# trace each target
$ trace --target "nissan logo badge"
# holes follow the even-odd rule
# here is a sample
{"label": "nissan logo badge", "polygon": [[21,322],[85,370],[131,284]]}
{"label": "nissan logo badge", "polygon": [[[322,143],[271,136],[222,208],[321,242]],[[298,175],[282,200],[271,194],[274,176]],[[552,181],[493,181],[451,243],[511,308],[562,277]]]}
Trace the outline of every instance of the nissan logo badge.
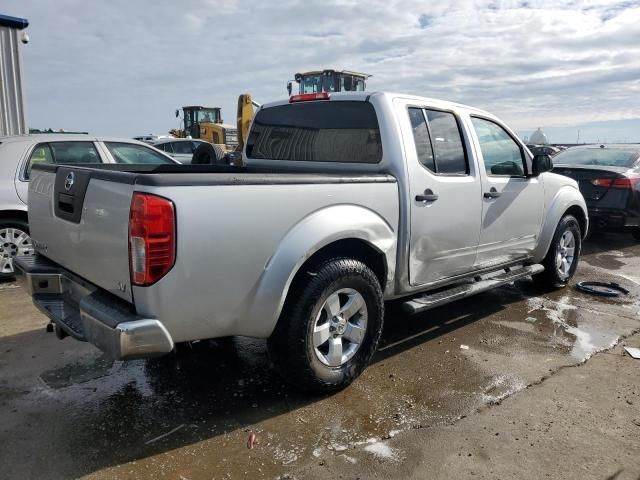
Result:
{"label": "nissan logo badge", "polygon": [[70,172],[66,177],[64,185],[66,191],[68,191],[73,187],[75,179],[75,176],[73,172]]}

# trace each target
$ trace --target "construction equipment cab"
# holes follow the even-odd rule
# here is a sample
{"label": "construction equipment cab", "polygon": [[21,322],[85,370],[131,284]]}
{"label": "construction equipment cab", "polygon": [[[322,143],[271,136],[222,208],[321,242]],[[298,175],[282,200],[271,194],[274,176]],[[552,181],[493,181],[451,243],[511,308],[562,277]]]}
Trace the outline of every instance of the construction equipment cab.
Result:
{"label": "construction equipment cab", "polygon": [[[359,91],[364,91],[366,88],[366,80],[372,75],[345,70],[340,71],[331,69],[311,71],[303,73],[296,73],[294,78],[299,87],[298,94],[326,92]],[[291,96],[293,88],[293,81],[287,82],[287,91]]]}

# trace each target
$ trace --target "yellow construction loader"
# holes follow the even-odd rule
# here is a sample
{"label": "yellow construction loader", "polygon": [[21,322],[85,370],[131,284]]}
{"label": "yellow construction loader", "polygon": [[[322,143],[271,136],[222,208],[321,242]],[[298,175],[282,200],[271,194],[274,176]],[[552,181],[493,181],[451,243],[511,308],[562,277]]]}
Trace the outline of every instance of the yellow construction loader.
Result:
{"label": "yellow construction loader", "polygon": [[[237,118],[236,127],[222,123],[220,108],[190,107],[183,107],[185,122],[184,132],[191,132],[191,137],[204,140],[210,143],[201,143],[196,149],[193,155],[192,164],[207,164],[240,165],[242,161],[242,151],[250,124],[254,114],[254,106],[259,107],[257,103],[253,101],[249,94],[243,94],[238,97]],[[187,121],[187,114],[191,115]]]}
{"label": "yellow construction loader", "polygon": [[[182,107],[183,116],[182,120],[184,128],[171,130],[169,133],[178,138],[191,138],[204,140],[212,144],[217,145],[217,149],[223,152],[235,150],[238,144],[237,137],[237,129],[232,125],[224,124],[221,117],[220,107],[188,106]],[[180,110],[176,110],[176,117],[180,116]]]}

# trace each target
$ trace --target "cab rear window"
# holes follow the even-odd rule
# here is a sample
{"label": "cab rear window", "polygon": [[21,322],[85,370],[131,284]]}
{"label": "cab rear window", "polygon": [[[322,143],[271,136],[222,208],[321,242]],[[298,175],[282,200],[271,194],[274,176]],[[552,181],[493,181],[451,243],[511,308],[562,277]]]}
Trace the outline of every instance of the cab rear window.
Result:
{"label": "cab rear window", "polygon": [[277,106],[260,110],[256,116],[247,142],[246,153],[249,158],[258,159],[297,161],[355,163],[374,164],[380,162],[382,155],[379,125],[374,108],[369,102],[355,101],[317,101],[313,102]]}

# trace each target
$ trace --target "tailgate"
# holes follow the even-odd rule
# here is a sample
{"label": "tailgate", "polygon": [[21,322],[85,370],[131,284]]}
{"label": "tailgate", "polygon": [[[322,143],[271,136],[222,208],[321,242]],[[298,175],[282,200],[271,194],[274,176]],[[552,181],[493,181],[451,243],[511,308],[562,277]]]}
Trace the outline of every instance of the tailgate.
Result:
{"label": "tailgate", "polygon": [[68,166],[42,165],[34,168],[29,185],[29,197],[28,201],[30,230],[36,251],[68,270],[90,282],[128,301],[132,301],[130,279],[128,243],[129,210],[134,186],[135,175],[129,173]]}

